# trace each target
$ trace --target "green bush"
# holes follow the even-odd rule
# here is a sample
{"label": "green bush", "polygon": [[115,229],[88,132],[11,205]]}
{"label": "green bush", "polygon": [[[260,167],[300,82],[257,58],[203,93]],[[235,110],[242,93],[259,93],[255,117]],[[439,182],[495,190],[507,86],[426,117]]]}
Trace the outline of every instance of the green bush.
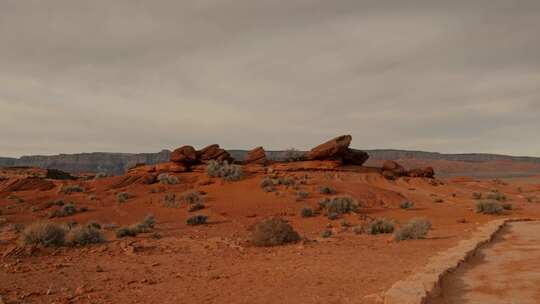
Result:
{"label": "green bush", "polygon": [[507,197],[503,194],[499,192],[492,192],[487,195],[486,199],[491,200],[502,201],[506,201],[507,199]]}
{"label": "green bush", "polygon": [[409,201],[402,201],[404,202],[400,203],[400,208],[403,209],[410,209],[414,207],[414,203]]}
{"label": "green bush", "polygon": [[502,213],[504,209],[502,205],[498,201],[492,200],[484,200],[482,201],[478,201],[475,206],[476,206],[476,211],[477,213],[490,214],[500,214]]}
{"label": "green bush", "polygon": [[283,219],[279,218],[270,218],[264,220],[260,222],[255,225],[254,230],[252,234],[252,241],[254,245],[259,246],[275,246],[290,243],[296,242],[300,240],[300,236],[299,235],[288,222]]}
{"label": "green bush", "polygon": [[335,189],[332,188],[328,186],[322,186],[321,188],[320,186],[320,190],[319,188],[321,194],[327,194],[329,195],[334,194],[336,193]]}
{"label": "green bush", "polygon": [[163,204],[165,207],[172,208],[179,208],[180,206],[179,202],[176,201],[176,195],[173,193],[166,193],[163,200]]}
{"label": "green bush", "polygon": [[84,188],[78,185],[64,185],[62,188],[61,192],[65,194],[69,194],[76,193],[84,192]]}
{"label": "green bush", "polygon": [[339,196],[341,197],[326,198],[319,203],[321,208],[326,210],[328,214],[335,213],[339,215],[357,211],[359,206],[357,201],[348,196]]}
{"label": "green bush", "polygon": [[198,191],[191,191],[193,192],[189,192],[183,195],[183,199],[186,203],[190,204],[203,203],[203,199],[201,195]]}
{"label": "green bush", "polygon": [[429,220],[421,218],[416,218],[410,220],[404,225],[395,233],[394,238],[397,241],[418,239],[422,239],[426,237],[428,233],[431,228],[431,223]]}
{"label": "green bush", "polygon": [[78,212],[77,211],[77,210],[74,204],[74,203],[71,202],[63,206],[59,209],[54,211],[51,215],[51,217],[65,217],[73,215]]}
{"label": "green bush", "polygon": [[213,177],[219,177],[225,180],[230,181],[237,181],[241,179],[243,175],[242,167],[238,165],[230,164],[226,161],[221,163],[213,160],[211,160],[208,164],[206,169],[208,176]]}
{"label": "green bush", "polygon": [[208,219],[208,217],[204,215],[197,215],[191,217],[186,220],[186,223],[191,226],[202,225],[206,224]]}
{"label": "green bush", "polygon": [[130,197],[129,193],[125,192],[121,192],[117,193],[117,200],[119,203],[123,203],[127,202],[127,201]]}
{"label": "green bush", "polygon": [[48,247],[49,246],[60,246],[64,245],[65,241],[66,230],[64,226],[59,224],[47,221],[43,221],[41,222],[36,222],[31,224],[24,229],[21,236],[23,243],[27,245],[39,245]]}
{"label": "green bush", "polygon": [[393,233],[395,228],[394,229],[395,224],[393,220],[389,220],[382,218],[378,219],[375,219],[371,221],[367,224],[367,230],[366,232],[373,235]]}
{"label": "green bush", "polygon": [[85,246],[83,245],[102,243],[106,240],[103,234],[100,229],[95,226],[97,225],[87,225],[85,226],[78,226],[72,229],[68,232],[67,239],[67,243],[71,245],[80,245]]}
{"label": "green bush", "polygon": [[178,183],[178,178],[175,176],[174,176],[164,173],[160,174],[159,174],[157,178],[160,183],[166,185],[174,185]]}
{"label": "green bush", "polygon": [[302,208],[300,212],[302,217],[313,217],[315,213],[314,213],[313,209],[312,209],[308,207],[303,207],[305,208]]}

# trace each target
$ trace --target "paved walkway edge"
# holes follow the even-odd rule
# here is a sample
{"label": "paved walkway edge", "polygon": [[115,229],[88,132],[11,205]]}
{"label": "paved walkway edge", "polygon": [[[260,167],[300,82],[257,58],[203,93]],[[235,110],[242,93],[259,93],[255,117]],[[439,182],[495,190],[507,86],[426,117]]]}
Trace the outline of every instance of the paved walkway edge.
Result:
{"label": "paved walkway edge", "polygon": [[438,296],[440,293],[440,284],[443,278],[457,269],[461,264],[465,262],[485,245],[491,242],[497,233],[510,222],[533,221],[535,219],[515,218],[493,220],[478,229],[470,239],[461,241],[458,245],[431,258],[426,266],[419,272],[403,280],[396,282],[389,290],[385,292],[383,299],[383,304],[426,304],[429,298]]}

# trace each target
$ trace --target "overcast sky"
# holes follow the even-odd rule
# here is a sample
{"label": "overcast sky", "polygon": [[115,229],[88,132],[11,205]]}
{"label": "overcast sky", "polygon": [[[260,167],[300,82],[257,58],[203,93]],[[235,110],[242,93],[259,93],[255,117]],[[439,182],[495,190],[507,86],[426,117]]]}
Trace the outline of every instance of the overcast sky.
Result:
{"label": "overcast sky", "polygon": [[104,0],[0,0],[0,156],[108,151],[123,152],[153,152],[186,144],[200,147],[214,142],[228,148],[250,148],[262,144],[266,149],[307,148],[340,134],[353,134],[353,147],[410,149],[446,152],[485,152],[540,156],[540,0],[454,0],[450,1],[318,0],[174,0],[167,1]]}

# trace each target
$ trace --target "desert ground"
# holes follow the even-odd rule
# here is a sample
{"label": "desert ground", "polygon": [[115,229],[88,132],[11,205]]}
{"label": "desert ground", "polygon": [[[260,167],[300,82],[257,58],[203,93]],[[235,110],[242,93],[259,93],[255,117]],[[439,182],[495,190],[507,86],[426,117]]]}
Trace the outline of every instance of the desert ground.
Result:
{"label": "desert ground", "polygon": [[[234,170],[241,170],[241,176],[232,178],[209,171],[210,162],[201,162],[199,152],[190,158],[191,149],[182,148],[171,156],[171,162],[151,166],[139,165],[120,176],[102,176],[94,174],[82,174],[72,179],[47,177],[47,170],[32,168],[5,168],[0,170],[0,254],[0,295],[3,303],[379,303],[385,290],[425,265],[429,258],[467,238],[480,226],[492,220],[507,217],[540,218],[540,179],[536,177],[508,178],[439,177],[417,171],[384,164],[380,167],[365,167],[362,155],[346,156],[338,139],[314,148],[311,153],[323,150],[328,154],[283,162],[269,162],[257,148]],[[47,246],[27,240],[29,226],[45,221],[60,224],[68,230],[95,221],[103,238],[94,244],[70,244]],[[366,229],[374,219],[386,219],[394,223],[396,232],[414,217],[431,221],[431,228],[424,238],[397,241],[394,233],[371,234]],[[299,235],[299,239],[274,246],[260,246],[254,236],[259,222],[277,218],[285,220]],[[349,212],[330,214],[320,201],[348,196],[358,208]],[[478,212],[477,205],[480,200],[491,196],[506,207],[495,215]],[[151,214],[156,222],[133,236],[118,235],[122,227],[133,227]],[[187,220],[196,215],[206,215],[207,222],[191,226]],[[64,213],[66,205],[74,206],[74,212]],[[523,267],[518,263],[506,272]]]}

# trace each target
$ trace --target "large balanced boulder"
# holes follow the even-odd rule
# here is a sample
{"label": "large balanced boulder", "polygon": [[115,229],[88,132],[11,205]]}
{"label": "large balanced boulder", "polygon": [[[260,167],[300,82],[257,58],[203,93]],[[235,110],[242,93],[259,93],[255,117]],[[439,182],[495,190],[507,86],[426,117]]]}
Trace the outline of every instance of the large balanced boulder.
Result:
{"label": "large balanced boulder", "polygon": [[347,151],[352,139],[352,135],[342,135],[324,143],[314,148],[309,152],[307,156],[308,160],[337,160],[342,158],[343,154]]}
{"label": "large balanced boulder", "polygon": [[383,163],[382,169],[382,173],[385,178],[391,180],[407,175],[407,172],[403,166],[394,161],[388,160]]}
{"label": "large balanced boulder", "polygon": [[195,149],[191,146],[183,146],[177,149],[176,149],[172,152],[170,157],[170,161],[177,163],[181,163],[185,165],[192,165],[197,163],[197,153]]}
{"label": "large balanced boulder", "polygon": [[232,162],[232,158],[230,154],[225,150],[221,148],[218,144],[212,144],[198,151],[197,152],[197,158],[199,162],[205,163],[211,160],[221,161],[219,162],[225,161]]}
{"label": "large balanced boulder", "polygon": [[248,152],[245,158],[244,163],[249,164],[260,164],[264,165],[268,163],[268,160],[267,160],[265,151],[263,147],[258,147]]}
{"label": "large balanced boulder", "polygon": [[359,150],[353,149],[348,149],[343,155],[342,161],[346,164],[353,165],[358,165],[360,166],[364,164],[369,158],[369,156],[367,152]]}

